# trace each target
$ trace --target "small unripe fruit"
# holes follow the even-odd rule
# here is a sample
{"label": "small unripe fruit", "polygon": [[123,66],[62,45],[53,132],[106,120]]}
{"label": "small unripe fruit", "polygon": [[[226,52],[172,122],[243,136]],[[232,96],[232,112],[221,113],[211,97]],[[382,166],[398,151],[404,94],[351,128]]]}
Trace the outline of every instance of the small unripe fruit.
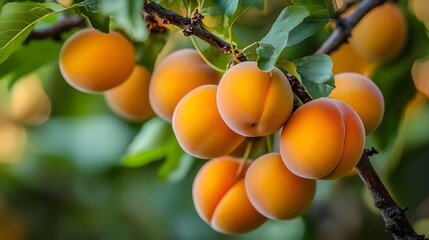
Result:
{"label": "small unripe fruit", "polygon": [[256,62],[249,61],[238,64],[227,70],[219,83],[217,94],[217,102],[220,114],[228,126],[240,135],[251,137],[264,136],[269,135],[280,129],[290,116],[293,105],[293,94],[289,83],[285,75],[279,69],[275,68],[269,73],[263,71],[258,68]]}
{"label": "small unripe fruit", "polygon": [[117,86],[124,82],[130,76],[135,64],[135,53],[133,45],[123,36],[117,32],[103,33],[93,29],[88,28],[78,31],[66,40],[61,50],[59,62],[61,72],[65,80],[72,86],[80,91],[89,92],[99,92],[107,90]]}

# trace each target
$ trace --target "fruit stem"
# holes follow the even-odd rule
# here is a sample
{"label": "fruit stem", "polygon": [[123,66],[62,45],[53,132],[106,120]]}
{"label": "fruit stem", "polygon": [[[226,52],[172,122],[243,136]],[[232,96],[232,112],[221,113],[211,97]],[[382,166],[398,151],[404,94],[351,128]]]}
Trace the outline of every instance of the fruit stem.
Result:
{"label": "fruit stem", "polygon": [[246,165],[249,158],[250,153],[252,148],[253,142],[251,139],[247,144],[245,151],[243,155],[243,157],[239,167],[237,171],[237,178],[240,178]]}

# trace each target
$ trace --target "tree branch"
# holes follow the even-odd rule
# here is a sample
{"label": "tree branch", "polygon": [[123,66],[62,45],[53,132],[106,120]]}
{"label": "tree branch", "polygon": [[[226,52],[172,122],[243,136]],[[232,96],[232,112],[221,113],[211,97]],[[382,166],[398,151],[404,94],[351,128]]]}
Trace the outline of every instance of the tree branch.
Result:
{"label": "tree branch", "polygon": [[[222,52],[226,54],[233,54],[233,50],[229,44],[216,36],[204,28],[201,24],[201,19],[203,18],[197,16],[191,19],[180,15],[175,12],[166,9],[152,1],[144,4],[144,13],[151,15],[155,19],[165,24],[172,24],[177,26],[182,29],[185,36],[193,35],[205,41],[218,49]],[[241,61],[245,61],[246,59],[242,53],[233,49],[237,59]]]}
{"label": "tree branch", "polygon": [[87,26],[86,19],[80,16],[67,14],[68,15],[63,15],[63,18],[57,22],[47,27],[40,29],[34,29],[29,35],[23,43],[27,43],[32,40],[41,39],[51,38],[55,40],[61,40],[61,34],[70,30],[73,28],[78,27],[83,27]]}
{"label": "tree branch", "polygon": [[394,239],[410,239],[421,240],[428,239],[423,235],[418,235],[415,231],[405,215],[405,209],[400,208],[391,196],[381,181],[370,162],[369,157],[378,152],[373,149],[369,150],[366,149],[359,162],[356,167],[357,172],[369,191],[374,201],[375,205],[380,211],[384,219],[386,231],[393,236]]}
{"label": "tree branch", "polygon": [[339,17],[336,21],[336,27],[330,36],[321,46],[315,53],[318,54],[323,54],[321,53],[329,54],[339,48],[343,43],[347,42],[347,40],[351,35],[352,30],[364,16],[377,6],[384,4],[387,0],[363,0],[355,10],[352,14],[344,18]]}

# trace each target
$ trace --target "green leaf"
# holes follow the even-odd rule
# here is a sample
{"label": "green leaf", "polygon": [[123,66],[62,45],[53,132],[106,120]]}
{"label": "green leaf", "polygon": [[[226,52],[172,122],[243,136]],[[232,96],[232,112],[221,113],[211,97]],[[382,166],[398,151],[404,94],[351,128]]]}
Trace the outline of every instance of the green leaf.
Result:
{"label": "green leaf", "polygon": [[89,20],[91,24],[91,26],[101,31],[106,33],[109,32],[109,25],[110,21],[109,17],[103,14],[100,10],[101,6],[100,7],[101,3],[100,0],[83,0],[78,1],[74,1],[78,3],[76,4],[75,4],[71,7],[75,9],[76,13],[85,15]]}
{"label": "green leaf", "polygon": [[239,6],[240,1],[238,0],[228,0],[227,2],[226,11],[225,9],[225,14],[228,18],[232,18],[233,16],[237,10]]}
{"label": "green leaf", "polygon": [[170,124],[160,119],[155,117],[145,123],[140,131],[129,146],[123,158],[123,165],[131,167],[143,166],[144,165],[154,161],[159,160],[166,156],[167,150],[173,139],[175,141],[172,129]]}
{"label": "green leaf", "polygon": [[13,2],[5,5],[1,8],[0,17],[0,63],[4,62],[13,52],[20,48],[22,43],[31,32],[37,22],[51,15],[64,11],[65,9],[60,5],[52,3],[19,2]]}
{"label": "green leaf", "polygon": [[321,13],[322,14],[327,14],[331,16],[335,15],[336,14],[336,10],[334,5],[333,0],[292,0],[292,2],[296,5],[301,5],[306,7],[313,14],[317,12]]}
{"label": "green leaf", "polygon": [[300,24],[290,32],[287,44],[287,47],[289,47],[297,44],[301,42],[307,38],[313,35],[319,30],[323,27],[329,22],[329,18],[323,18],[314,17],[314,18],[310,16],[310,17],[307,18]]}
{"label": "green leaf", "polygon": [[313,55],[306,57],[294,60],[296,70],[300,76],[302,82],[305,87],[313,99],[328,96],[334,87],[334,78],[332,72],[332,62],[329,56],[325,54],[321,54],[319,55]]}
{"label": "green leaf", "polygon": [[110,14],[114,16],[113,21],[127,33],[133,40],[142,42],[146,40],[149,34],[149,32],[146,26],[146,23],[143,18],[141,12],[142,7],[143,9],[143,1],[125,0],[114,0],[116,1],[108,0],[103,0],[101,6],[102,11],[106,14]]}
{"label": "green leaf", "polygon": [[166,181],[178,181],[186,177],[190,170],[194,162],[195,158],[189,155],[183,151],[177,142],[171,145],[166,158],[162,165],[160,167],[158,171],[158,176],[161,180]]}
{"label": "green leaf", "polygon": [[[10,55],[4,62],[0,64],[0,80],[8,80],[11,85],[17,80],[29,73],[34,71],[43,66],[50,63],[56,63],[58,60],[59,53],[62,45],[61,42],[54,41],[50,39],[45,39],[47,40],[32,41],[28,44],[24,46],[17,51]],[[31,55],[31,61],[28,60]]]}
{"label": "green leaf", "polygon": [[280,14],[270,30],[266,36],[259,42],[259,46],[256,50],[259,57],[257,61],[260,69],[267,72],[271,71],[274,67],[278,58],[283,50],[287,45],[289,37],[291,31],[304,21],[304,20],[310,13],[305,7],[301,6],[291,6],[284,9]]}

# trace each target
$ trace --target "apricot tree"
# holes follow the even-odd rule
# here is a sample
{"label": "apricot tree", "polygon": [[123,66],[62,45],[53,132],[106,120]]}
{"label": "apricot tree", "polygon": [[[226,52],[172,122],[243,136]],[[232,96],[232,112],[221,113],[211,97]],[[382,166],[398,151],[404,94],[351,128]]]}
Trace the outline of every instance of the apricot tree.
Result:
{"label": "apricot tree", "polygon": [[[238,234],[255,230],[269,219],[286,220],[306,214],[315,197],[317,182],[344,179],[356,171],[369,192],[385,223],[385,230],[395,239],[428,239],[415,231],[404,209],[396,203],[376,172],[369,159],[379,152],[389,152],[387,134],[393,139],[399,128],[402,113],[415,88],[398,97],[398,85],[385,83],[391,79],[382,75],[395,69],[395,63],[401,63],[406,72],[415,79],[418,97],[428,93],[428,80],[421,63],[416,62],[411,72],[413,62],[429,53],[428,40],[419,22],[410,13],[403,4],[382,0],[354,0],[344,1],[322,0],[220,0],[144,1],[139,0],[11,1],[0,1],[0,80],[6,79],[16,87],[27,74],[39,71],[53,61],[62,78],[76,90],[91,94],[103,93],[107,106],[124,120],[142,125],[142,130],[124,153],[121,166],[143,167],[154,161],[166,159],[160,170],[165,177],[186,165],[183,176],[189,174],[189,158],[201,165],[193,182],[191,194],[196,211],[203,220],[219,233]],[[22,62],[23,57],[44,46],[47,40],[52,47],[36,62]],[[0,108],[0,115],[9,121],[12,115]],[[402,56],[407,56],[407,62],[401,62]]]}

